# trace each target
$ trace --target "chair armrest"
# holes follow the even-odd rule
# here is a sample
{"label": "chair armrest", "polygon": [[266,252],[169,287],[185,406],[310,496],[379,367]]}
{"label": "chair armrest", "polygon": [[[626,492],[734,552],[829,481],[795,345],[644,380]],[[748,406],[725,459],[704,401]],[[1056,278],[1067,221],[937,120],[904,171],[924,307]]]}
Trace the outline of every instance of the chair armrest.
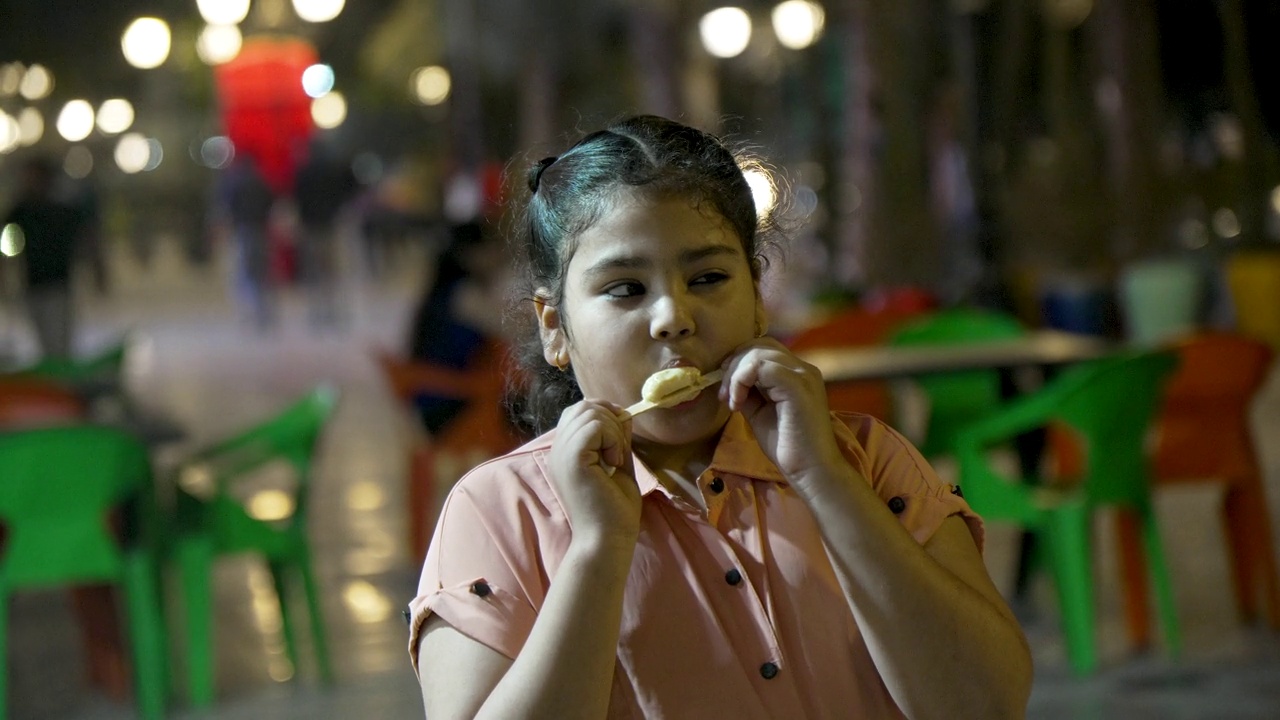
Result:
{"label": "chair armrest", "polygon": [[956,436],[956,445],[966,445],[978,448],[1012,439],[1022,433],[1045,426],[1057,414],[1058,396],[1051,386],[1037,392],[1017,398],[1007,403],[992,414],[966,425]]}

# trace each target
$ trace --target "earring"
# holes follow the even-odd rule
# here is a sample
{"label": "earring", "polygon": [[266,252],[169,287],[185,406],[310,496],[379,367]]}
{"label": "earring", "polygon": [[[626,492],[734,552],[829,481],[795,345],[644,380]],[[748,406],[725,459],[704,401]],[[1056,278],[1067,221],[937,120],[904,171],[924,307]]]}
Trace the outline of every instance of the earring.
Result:
{"label": "earring", "polygon": [[570,362],[567,353],[556,353],[555,358],[554,367],[562,373],[568,370]]}

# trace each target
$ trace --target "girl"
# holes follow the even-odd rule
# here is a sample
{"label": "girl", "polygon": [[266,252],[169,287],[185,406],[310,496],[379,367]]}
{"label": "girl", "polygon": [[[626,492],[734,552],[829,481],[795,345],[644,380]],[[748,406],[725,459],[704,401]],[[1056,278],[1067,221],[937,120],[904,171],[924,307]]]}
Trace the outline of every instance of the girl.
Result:
{"label": "girl", "polygon": [[[718,140],[696,129],[643,115],[586,136],[559,158],[544,159],[531,171],[523,239],[530,270],[538,359],[523,406],[532,425],[548,432],[518,450],[476,468],[456,485],[442,511],[411,611],[411,649],[429,717],[628,718],[1011,718],[1024,716],[1032,676],[1028,649],[1018,625],[991,582],[980,557],[981,522],[899,434],[870,417],[829,413],[821,374],[765,335],[757,212],[737,160]],[[724,381],[681,405],[628,417],[620,411],[640,398],[643,382],[657,370],[682,366],[724,371]]]}

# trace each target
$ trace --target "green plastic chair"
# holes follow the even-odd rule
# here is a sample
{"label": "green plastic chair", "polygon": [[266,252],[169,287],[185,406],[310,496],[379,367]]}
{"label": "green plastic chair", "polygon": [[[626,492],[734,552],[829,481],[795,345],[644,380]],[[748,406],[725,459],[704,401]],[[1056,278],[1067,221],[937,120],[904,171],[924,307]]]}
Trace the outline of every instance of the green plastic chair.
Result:
{"label": "green plastic chair", "polygon": [[[953,452],[956,433],[971,422],[995,411],[1002,403],[1000,373],[995,370],[970,370],[922,375],[912,380],[924,391],[929,403],[929,416],[924,438],[919,449],[928,458]],[[904,326],[894,333],[888,343],[894,346],[918,346],[983,343],[1017,338],[1025,334],[1025,330],[1015,318],[1004,314],[965,308],[958,308],[938,312]]]}
{"label": "green plastic chair", "polygon": [[128,338],[121,338],[93,354],[83,357],[45,357],[34,363],[11,371],[14,374],[27,374],[50,378],[76,387],[91,384],[119,384],[128,346]]}
{"label": "green plastic chair", "polygon": [[[1176,356],[1168,352],[1120,355],[1071,368],[1036,393],[1019,398],[994,415],[973,423],[957,434],[956,444],[960,483],[971,506],[986,519],[1015,522],[1034,534],[1057,586],[1068,655],[1074,672],[1089,674],[1097,665],[1090,539],[1091,515],[1095,508],[1112,507],[1131,514],[1139,526],[1154,587],[1167,650],[1175,658],[1181,650],[1170,579],[1152,507],[1150,483],[1151,472],[1145,444],[1166,381],[1177,364]],[[1028,430],[1054,422],[1063,423],[1080,436],[1084,457],[1082,477],[1068,487],[1046,487],[1040,478],[1007,478],[990,465],[987,449]]]}
{"label": "green plastic chair", "polygon": [[[147,450],[139,441],[116,429],[92,426],[67,426],[0,433],[0,519],[8,529],[0,556],[0,719],[6,718],[8,601],[17,590],[111,583],[123,589],[133,661],[137,703],[140,716],[149,720],[163,717],[167,692],[166,640],[161,606],[152,476]],[[112,529],[108,517],[116,519],[120,537]]]}
{"label": "green plastic chair", "polygon": [[[312,639],[321,679],[328,684],[332,678],[307,532],[307,501],[313,454],[322,430],[336,405],[337,391],[322,386],[273,418],[189,458],[178,468],[175,555],[180,574],[185,604],[189,694],[193,706],[208,707],[213,701],[214,665],[211,577],[213,563],[219,555],[253,553],[264,557],[272,573],[281,612],[282,627],[289,661],[298,668],[298,656],[286,593],[288,575],[298,574],[309,609]],[[292,514],[280,521],[256,519],[236,496],[236,484],[269,463],[286,461],[292,468],[297,483]]]}

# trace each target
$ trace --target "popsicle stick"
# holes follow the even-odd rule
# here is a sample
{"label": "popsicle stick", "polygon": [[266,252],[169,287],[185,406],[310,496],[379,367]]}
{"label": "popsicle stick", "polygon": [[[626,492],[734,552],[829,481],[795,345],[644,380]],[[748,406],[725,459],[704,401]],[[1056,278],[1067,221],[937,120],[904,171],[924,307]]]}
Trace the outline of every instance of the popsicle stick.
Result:
{"label": "popsicle stick", "polygon": [[701,376],[695,385],[680,389],[656,401],[640,400],[622,411],[620,418],[625,419],[658,407],[668,407],[695,398],[704,389],[719,382],[723,376],[723,371],[718,369]]}

